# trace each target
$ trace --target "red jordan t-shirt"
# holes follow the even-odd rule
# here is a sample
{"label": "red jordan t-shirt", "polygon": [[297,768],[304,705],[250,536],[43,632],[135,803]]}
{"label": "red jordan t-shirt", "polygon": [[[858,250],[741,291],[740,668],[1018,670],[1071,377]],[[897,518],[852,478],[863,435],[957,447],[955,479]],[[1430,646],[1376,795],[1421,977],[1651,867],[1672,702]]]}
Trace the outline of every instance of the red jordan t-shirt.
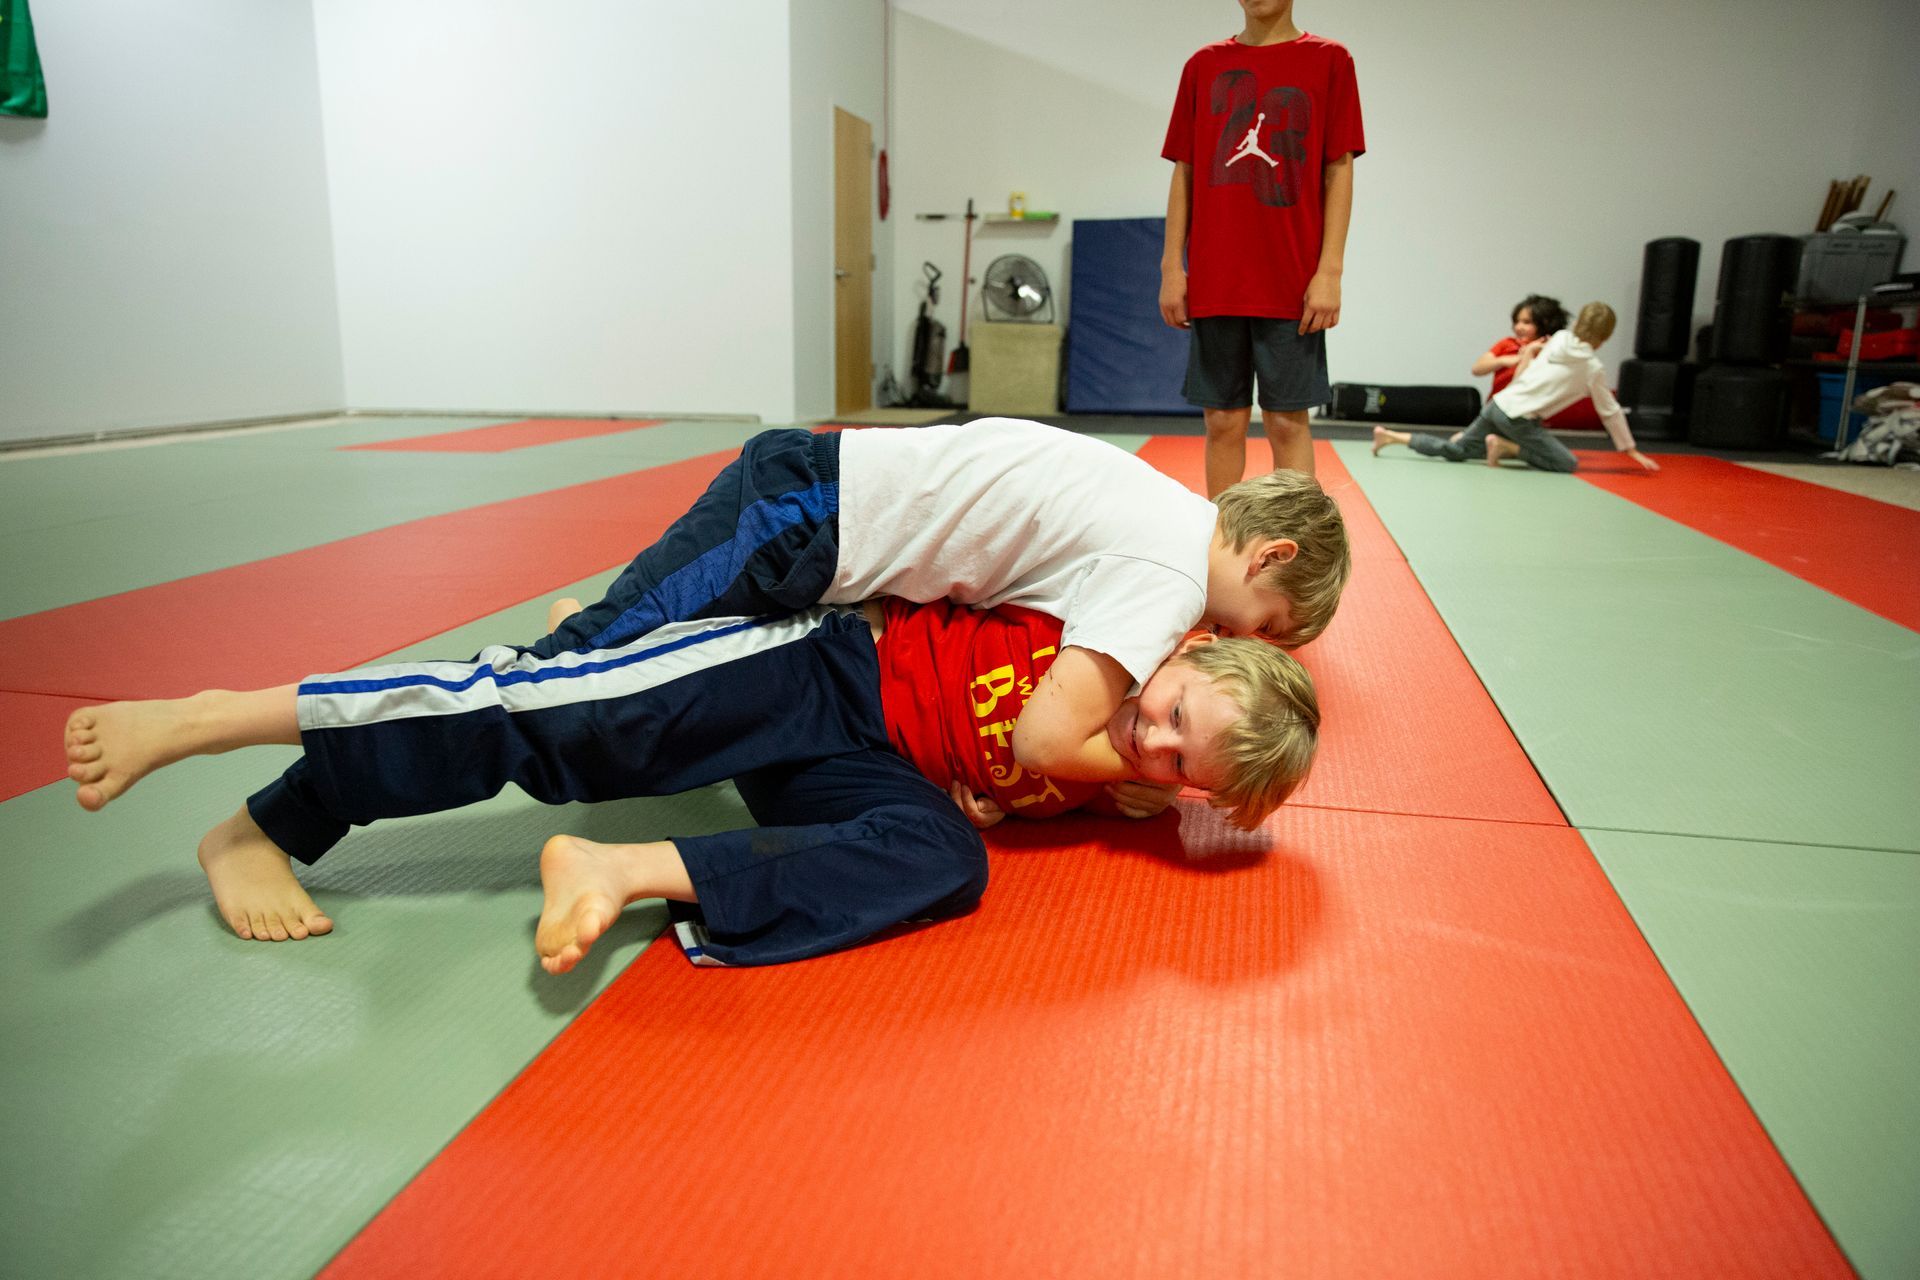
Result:
{"label": "red jordan t-shirt", "polygon": [[1202,48],[1185,64],[1162,155],[1193,167],[1193,185],[1188,242],[1188,313],[1196,317],[1225,315],[1296,319],[1302,315],[1305,290],[1319,263],[1323,228],[1323,166],[1328,159],[1364,153],[1362,120],[1353,60],[1343,45],[1311,34],[1277,45],[1246,46],[1231,38]]}
{"label": "red jordan t-shirt", "polygon": [[890,598],[885,601],[885,629],[878,644],[883,709],[892,743],[924,774],[944,789],[962,779],[975,793],[990,796],[1005,814],[1042,819],[1079,807],[1101,791],[1101,783],[1057,781],[1024,769],[1013,759],[1013,725],[1032,690],[1056,658],[1063,623],[1049,616],[1010,605],[980,612],[945,600],[923,605]]}

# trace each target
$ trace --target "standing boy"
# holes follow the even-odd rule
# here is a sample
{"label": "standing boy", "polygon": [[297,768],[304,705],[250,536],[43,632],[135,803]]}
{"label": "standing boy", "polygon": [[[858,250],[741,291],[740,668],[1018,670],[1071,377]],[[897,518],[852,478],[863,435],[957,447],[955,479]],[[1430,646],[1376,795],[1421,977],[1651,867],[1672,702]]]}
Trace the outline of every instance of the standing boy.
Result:
{"label": "standing boy", "polygon": [[1162,154],[1176,164],[1169,195],[1160,305],[1166,323],[1192,331],[1184,397],[1206,411],[1206,486],[1211,497],[1242,479],[1255,371],[1263,419],[1276,467],[1314,473],[1307,410],[1329,398],[1324,331],[1337,323],[1352,195],[1352,160],[1365,151],[1353,58],[1339,43],[1300,31],[1292,22],[1293,0],[1239,0],[1247,21],[1242,34],[1202,48],[1186,62]]}

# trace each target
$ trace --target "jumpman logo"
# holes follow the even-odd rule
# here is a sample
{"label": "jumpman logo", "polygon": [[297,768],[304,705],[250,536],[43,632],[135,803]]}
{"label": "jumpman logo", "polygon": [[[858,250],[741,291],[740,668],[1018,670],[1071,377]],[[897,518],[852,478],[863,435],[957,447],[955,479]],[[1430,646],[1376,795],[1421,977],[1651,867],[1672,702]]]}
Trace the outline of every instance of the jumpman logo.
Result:
{"label": "jumpman logo", "polygon": [[1236,150],[1226,162],[1228,166],[1250,155],[1257,156],[1268,163],[1270,167],[1277,167],[1279,162],[1263,151],[1259,144],[1259,134],[1265,118],[1265,113],[1261,112],[1258,116],[1254,125],[1249,129]]}

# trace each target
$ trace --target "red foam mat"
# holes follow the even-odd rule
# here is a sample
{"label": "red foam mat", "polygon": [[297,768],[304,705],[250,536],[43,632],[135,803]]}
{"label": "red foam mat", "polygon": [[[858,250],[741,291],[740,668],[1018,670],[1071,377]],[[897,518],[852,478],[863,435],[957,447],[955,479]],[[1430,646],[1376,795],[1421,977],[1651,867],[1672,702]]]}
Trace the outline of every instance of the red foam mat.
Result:
{"label": "red foam mat", "polygon": [[6,692],[0,692],[0,802],[66,777],[67,764],[62,746],[65,721],[72,711],[87,703],[84,699]]}
{"label": "red foam mat", "polygon": [[634,430],[659,425],[658,420],[564,419],[530,419],[522,421],[415,437],[343,447],[343,451],[456,452],[492,453]]}
{"label": "red foam mat", "polygon": [[[1339,503],[1347,522],[1351,548],[1356,564],[1380,557],[1404,561],[1405,557],[1376,515],[1331,445],[1324,441],[1314,442],[1316,473],[1324,489]],[[1205,494],[1203,438],[1158,436],[1148,439],[1137,455],[1197,493]],[[1257,442],[1248,446],[1257,458],[1265,446]]]}
{"label": "red foam mat", "polygon": [[[1322,637],[1296,653],[1314,676],[1323,714],[1322,740],[1313,772],[1292,801],[1297,804],[1522,822],[1564,824],[1564,817],[1362,492],[1330,446],[1318,442],[1315,461],[1321,482],[1340,505],[1354,551],[1355,568],[1334,621]],[[1140,455],[1173,477],[1204,493],[1202,439],[1158,436],[1144,446]]]}
{"label": "red foam mat", "polygon": [[[1077,823],[1002,829],[988,900],[974,915],[818,961],[757,971],[696,971],[665,941],[648,950],[340,1254],[324,1275],[522,1274],[895,1277],[1440,1276],[1847,1276],[1846,1264],[1581,842],[1571,829],[1295,808],[1251,841],[1197,807],[1144,824]],[[1189,848],[1219,851],[1208,863],[1181,854],[1177,822]]]}
{"label": "red foam mat", "polygon": [[[296,552],[40,613],[0,621],[0,651],[10,655],[0,681],[8,691],[90,700],[181,696],[200,689],[269,687],[310,674],[349,668],[626,561],[690,506],[733,453],[719,452],[655,468],[414,521]],[[48,777],[23,764],[18,775],[34,787],[64,776],[64,760]],[[11,757],[15,729],[9,726],[6,743]]]}
{"label": "red foam mat", "polygon": [[1612,455],[1582,456],[1581,477],[1589,483],[1732,546],[1910,629],[1920,629],[1920,511],[1710,457],[1675,455],[1660,457],[1661,472],[1651,476],[1634,467],[1588,465],[1612,461]]}
{"label": "red foam mat", "polygon": [[[1576,833],[1565,826],[1289,806],[1260,833],[1238,834],[1200,804],[1150,822],[1008,823],[992,832],[994,883],[977,913],[809,963],[756,971],[696,971],[665,941],[648,950],[335,1259],[327,1275],[514,1274],[561,1265],[572,1275],[1054,1276],[1849,1275],[1846,1264]],[[1350,498],[1347,513],[1368,550],[1340,625],[1353,634],[1345,674],[1334,635],[1318,643],[1329,693],[1359,706],[1373,626],[1409,623],[1413,591]],[[1444,660],[1407,688],[1401,716],[1483,699],[1469,672]],[[1390,742],[1377,725],[1333,768],[1364,786],[1365,757]],[[1524,760],[1500,753],[1479,762],[1482,787],[1512,789]],[[1397,767],[1423,776],[1451,731]],[[1437,640],[1425,632],[1396,640],[1426,663]],[[1185,465],[1184,448],[1154,442],[1153,458]]]}

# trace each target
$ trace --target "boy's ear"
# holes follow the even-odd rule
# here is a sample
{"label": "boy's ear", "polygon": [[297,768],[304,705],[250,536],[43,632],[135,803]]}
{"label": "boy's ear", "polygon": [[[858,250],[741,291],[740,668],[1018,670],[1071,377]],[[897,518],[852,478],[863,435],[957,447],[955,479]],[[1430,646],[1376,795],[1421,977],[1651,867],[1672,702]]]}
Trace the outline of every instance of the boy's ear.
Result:
{"label": "boy's ear", "polygon": [[1289,562],[1298,554],[1299,546],[1295,539],[1281,538],[1258,543],[1252,547],[1246,576],[1250,579],[1269,569]]}
{"label": "boy's ear", "polygon": [[1174,657],[1202,646],[1217,642],[1220,638],[1215,632],[1204,630],[1196,630],[1188,634],[1175,650]]}

